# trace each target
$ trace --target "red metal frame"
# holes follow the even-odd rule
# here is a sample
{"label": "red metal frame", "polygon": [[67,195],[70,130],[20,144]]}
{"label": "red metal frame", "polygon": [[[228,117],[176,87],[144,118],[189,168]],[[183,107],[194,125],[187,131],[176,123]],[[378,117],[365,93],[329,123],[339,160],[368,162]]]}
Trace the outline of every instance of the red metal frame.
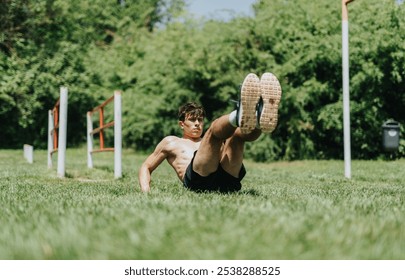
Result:
{"label": "red metal frame", "polygon": [[51,154],[57,152],[58,150],[58,138],[59,120],[59,112],[60,98],[59,98],[54,106],[52,110],[53,120],[53,122],[54,126],[52,131],[53,137],[53,149],[51,152]]}
{"label": "red metal frame", "polygon": [[99,127],[94,129],[89,133],[92,135],[99,134],[100,149],[94,150],[93,149],[92,153],[101,152],[114,151],[114,148],[106,147],[108,148],[105,147],[104,142],[104,129],[115,126],[114,125],[114,121],[113,121],[106,123],[104,121],[104,107],[110,103],[114,100],[114,96],[112,96],[100,105],[94,108],[88,112],[91,117],[94,113],[98,112],[99,114]]}

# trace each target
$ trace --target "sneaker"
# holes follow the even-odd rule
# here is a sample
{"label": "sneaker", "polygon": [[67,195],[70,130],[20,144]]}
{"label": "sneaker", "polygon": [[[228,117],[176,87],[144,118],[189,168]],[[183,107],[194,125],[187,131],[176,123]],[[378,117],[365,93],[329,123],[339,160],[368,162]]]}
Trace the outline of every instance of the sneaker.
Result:
{"label": "sneaker", "polygon": [[239,104],[237,111],[237,115],[238,125],[240,129],[243,134],[247,134],[254,130],[256,126],[257,121],[256,112],[256,107],[258,102],[260,98],[260,81],[256,74],[250,73],[245,78],[241,87],[241,94]]}
{"label": "sneaker", "polygon": [[279,82],[275,75],[271,73],[264,73],[261,77],[260,81],[261,93],[261,100],[258,112],[259,117],[258,121],[260,129],[265,133],[270,133],[276,128],[278,120],[278,107],[280,102],[282,90]]}

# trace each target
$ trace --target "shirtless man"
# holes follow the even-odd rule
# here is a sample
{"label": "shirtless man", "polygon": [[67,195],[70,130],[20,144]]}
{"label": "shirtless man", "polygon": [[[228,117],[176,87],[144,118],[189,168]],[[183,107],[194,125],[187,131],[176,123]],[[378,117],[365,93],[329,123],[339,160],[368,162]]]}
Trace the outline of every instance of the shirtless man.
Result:
{"label": "shirtless man", "polygon": [[165,160],[173,167],[178,177],[188,189],[195,191],[213,191],[228,192],[239,191],[241,187],[241,181],[246,173],[243,163],[244,142],[257,140],[262,132],[269,133],[276,128],[278,116],[278,107],[281,96],[281,88],[278,80],[272,73],[264,73],[260,80],[256,75],[251,73],[245,78],[241,88],[241,94],[238,109],[229,114],[224,115],[214,120],[202,139],[205,110],[196,103],[188,103],[179,108],[179,125],[182,130],[182,137],[170,136],[165,137],[156,147],[153,153],[146,158],[139,171],[139,181],[142,192],[150,192],[151,173]]}

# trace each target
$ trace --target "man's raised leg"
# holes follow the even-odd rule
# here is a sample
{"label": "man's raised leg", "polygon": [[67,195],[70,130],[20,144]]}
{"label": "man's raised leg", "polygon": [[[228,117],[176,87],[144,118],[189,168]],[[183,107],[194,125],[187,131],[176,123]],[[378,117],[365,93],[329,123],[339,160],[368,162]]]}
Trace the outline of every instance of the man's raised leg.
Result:
{"label": "man's raised leg", "polygon": [[[232,171],[235,169],[230,167],[232,165],[241,166],[243,157],[243,149],[244,141],[249,138],[249,134],[256,130],[257,117],[256,116],[256,107],[260,97],[260,80],[256,75],[251,73],[245,78],[241,88],[241,94],[239,106],[236,115],[237,121],[239,128],[237,129],[230,121],[230,115],[225,115],[213,121],[210,127],[206,132],[194,159],[193,166],[193,170],[202,176],[207,176],[216,171],[220,162],[224,163],[223,168],[227,171]],[[230,149],[235,150],[235,152],[227,151]],[[256,134],[261,132],[253,132]],[[237,161],[230,160],[232,158]],[[229,172],[232,174],[236,172]]]}
{"label": "man's raised leg", "polygon": [[240,129],[237,129],[231,137],[227,139],[224,145],[222,150],[220,163],[223,169],[228,173],[233,176],[237,178],[239,174],[242,167],[245,143],[254,141],[260,137],[261,133],[261,129],[254,129],[251,133],[247,134],[242,133]]}

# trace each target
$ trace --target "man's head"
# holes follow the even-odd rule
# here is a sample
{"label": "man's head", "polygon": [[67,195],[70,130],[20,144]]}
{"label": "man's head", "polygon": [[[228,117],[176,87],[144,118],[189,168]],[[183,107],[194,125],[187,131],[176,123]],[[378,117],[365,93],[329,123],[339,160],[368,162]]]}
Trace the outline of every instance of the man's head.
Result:
{"label": "man's head", "polygon": [[178,117],[179,121],[183,121],[183,122],[187,119],[191,117],[198,118],[204,118],[205,116],[205,112],[204,108],[200,105],[194,102],[188,102],[180,107],[178,113]]}
{"label": "man's head", "polygon": [[205,112],[202,106],[197,104],[193,102],[189,102],[179,108],[178,116],[179,120],[179,124],[183,132],[183,137],[189,139],[196,140],[200,138],[202,134],[203,130],[203,125],[205,114]]}

